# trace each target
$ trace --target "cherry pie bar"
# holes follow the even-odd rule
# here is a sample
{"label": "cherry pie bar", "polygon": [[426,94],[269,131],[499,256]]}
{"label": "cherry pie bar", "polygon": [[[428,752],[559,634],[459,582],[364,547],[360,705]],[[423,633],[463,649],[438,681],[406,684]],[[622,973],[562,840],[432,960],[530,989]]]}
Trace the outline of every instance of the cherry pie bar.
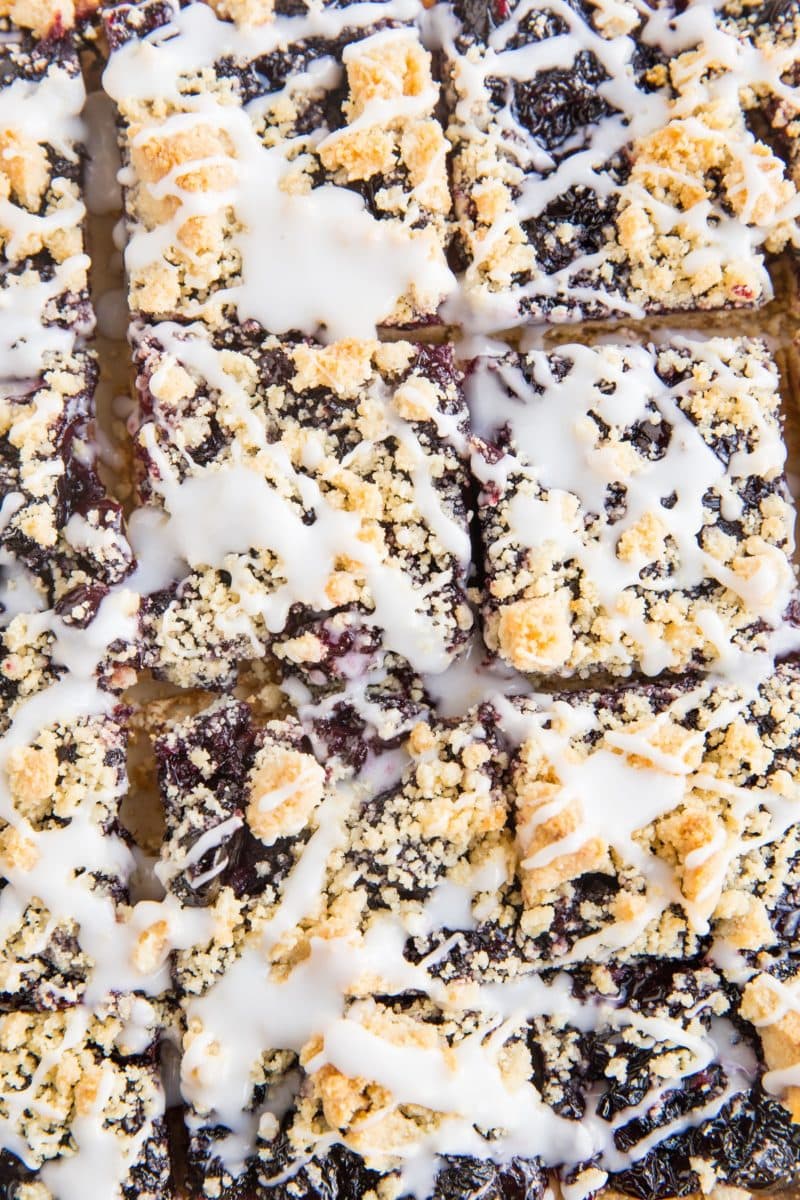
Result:
{"label": "cherry pie bar", "polygon": [[792,563],[794,513],[783,474],[786,451],[780,434],[778,372],[764,344],[751,339],[676,340],[658,347],[566,345],[554,353],[503,351],[474,360],[467,386],[474,432],[472,470],[479,484],[478,513],[482,536],[484,631],[488,645],[519,670],[542,676],[566,676],[600,670],[624,675],[636,668],[649,675],[697,666],[724,666],[737,654],[766,648],[789,603],[795,581]]}
{"label": "cherry pie bar", "polygon": [[96,360],[86,351],[75,351],[70,357],[50,356],[40,377],[0,382],[0,479],[4,488],[0,524],[0,564],[3,572],[0,596],[4,625],[18,613],[51,609],[71,627],[86,626],[113,585],[121,583],[133,568],[133,556],[123,530],[120,505],[108,495],[97,474],[93,448],[94,396],[97,372]]}
{"label": "cherry pie bar", "polygon": [[27,31],[13,30],[0,34],[0,304],[0,375],[4,378],[25,377],[38,371],[51,353],[69,357],[78,339],[92,332],[94,320],[88,295],[88,257],[84,251],[83,228],[85,208],[81,195],[81,112],[86,94],[74,41],[57,24],[39,40]]}
{"label": "cherry pie bar", "polygon": [[271,334],[327,332],[332,337],[373,336],[377,325],[414,325],[431,321],[454,283],[445,258],[450,198],[446,169],[447,143],[436,113],[440,93],[413,19],[422,10],[414,0],[277,5],[277,13],[263,0],[177,4],[148,0],[109,8],[105,22],[112,52],[104,83],[120,110],[128,242],[126,254],[131,310],[154,319],[203,319],[213,329],[253,320]]}
{"label": "cherry pie bar", "polygon": [[134,540],[160,547],[158,588],[142,601],[145,662],[178,684],[225,685],[239,662],[272,648],[280,659],[333,679],[363,674],[385,648],[421,671],[442,671],[466,641],[473,621],[465,593],[470,547],[467,525],[466,409],[449,347],[350,341],[321,346],[246,335],[244,329],[213,337],[200,328],[165,324],[136,330],[139,408],[136,448],[141,468],[140,495],[145,505],[134,517]]}
{"label": "cherry pie bar", "polygon": [[797,4],[636,4],[621,0],[592,0],[583,6],[555,0],[458,0],[433,12],[434,33],[444,47],[451,113],[448,135],[454,147],[453,186],[457,217],[456,252],[468,322],[496,330],[543,318],[562,320],[757,305],[772,295],[763,255],[797,243],[800,202],[783,160],[751,128],[749,107],[770,111],[785,129],[796,110]]}

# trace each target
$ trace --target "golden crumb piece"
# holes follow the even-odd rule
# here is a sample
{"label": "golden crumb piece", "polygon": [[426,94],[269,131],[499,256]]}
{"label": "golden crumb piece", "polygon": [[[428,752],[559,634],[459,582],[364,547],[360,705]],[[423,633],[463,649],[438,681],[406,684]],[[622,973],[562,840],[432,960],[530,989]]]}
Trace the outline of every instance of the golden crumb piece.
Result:
{"label": "golden crumb piece", "polygon": [[274,19],[274,0],[207,0],[219,17],[231,19],[239,26],[256,26],[266,24]]}
{"label": "golden crumb piece", "polygon": [[477,221],[486,225],[490,225],[501,217],[511,206],[511,196],[507,187],[502,181],[494,179],[486,179],[477,184],[471,193],[471,200],[475,207]]}
{"label": "golden crumb piece", "polygon": [[[309,631],[283,642],[280,649],[281,656],[296,664],[300,664],[320,661],[324,654],[324,645],[317,636]],[[336,602],[331,595],[332,604]]]}
{"label": "golden crumb piece", "polygon": [[407,744],[407,749],[412,756],[418,757],[436,748],[436,737],[430,725],[424,722],[418,722],[412,729]]}
{"label": "golden crumb piece", "polygon": [[725,941],[738,950],[754,950],[773,944],[776,936],[769,919],[769,914],[764,902],[760,897],[741,890],[731,889],[722,894],[714,913],[714,918]]}
{"label": "golden crumb piece", "polygon": [[685,727],[669,720],[660,719],[656,721],[648,720],[631,730],[630,735],[610,736],[609,741],[616,748],[621,749],[632,766],[643,768],[656,768],[662,771],[683,776],[699,768],[703,760],[704,740],[702,733]]}
{"label": "golden crumb piece", "polygon": [[27,506],[18,522],[21,532],[42,547],[50,549],[56,545],[58,538],[58,531],[56,527],[53,510],[47,502]]}
{"label": "golden crumb piece", "polygon": [[[65,29],[73,28],[75,22],[76,12],[73,0],[0,0],[0,16],[8,17],[14,25],[30,30],[38,36],[43,38],[57,22]],[[97,6],[96,1],[81,5],[81,12],[91,11]]]}
{"label": "golden crumb piece", "polygon": [[451,197],[447,174],[447,156],[448,144],[441,126],[434,119],[413,122],[402,134],[400,142],[401,157],[408,170],[411,183],[419,199],[434,211],[449,213],[451,206]]}
{"label": "golden crumb piece", "polygon": [[364,1119],[371,1111],[385,1109],[391,1102],[391,1093],[385,1088],[359,1077],[349,1078],[330,1065],[324,1065],[313,1077],[313,1088],[321,1103],[325,1119],[331,1128],[342,1130],[350,1126],[360,1119]]}
{"label": "golden crumb piece", "polygon": [[[198,121],[175,132],[164,133],[157,127],[148,129],[137,137],[131,137],[131,162],[138,180],[144,183],[155,183],[185,164],[187,171],[181,175],[181,187],[185,190],[221,190],[230,186],[235,180],[233,165],[225,168],[222,176],[212,177],[203,174],[208,168],[205,160],[214,160],[232,156],[234,151],[233,143],[224,128]],[[192,164],[196,164],[201,175],[194,181]],[[213,169],[219,171],[222,164],[215,161]],[[196,186],[202,179],[202,186]]]}
{"label": "golden crumb piece", "polygon": [[630,33],[638,24],[641,18],[636,6],[626,0],[590,0],[593,10],[594,23],[604,37],[611,38],[621,37]]}
{"label": "golden crumb piece", "polygon": [[[393,1120],[383,1126],[382,1117],[393,1109],[397,1102],[388,1088],[366,1077],[349,1077],[331,1064],[325,1064],[308,1077],[312,1095],[321,1108],[326,1121],[330,1127],[349,1134],[349,1144],[355,1146],[358,1127],[368,1123],[365,1129],[366,1137],[375,1145],[387,1141],[405,1141],[412,1132],[411,1128],[405,1130]],[[440,1047],[435,1027],[406,1015],[385,1010],[373,1001],[364,1001],[359,1006],[359,1023],[389,1046],[434,1052]],[[324,1038],[315,1035],[301,1051],[301,1064],[308,1065],[324,1048]]]}
{"label": "golden crumb piece", "polygon": [[725,841],[718,845],[718,834],[724,827],[718,814],[699,803],[688,804],[659,822],[658,832],[661,839],[675,854],[681,879],[681,891],[689,902],[697,902],[710,896],[713,902],[717,899],[710,890],[716,887],[717,895],[722,883],[719,872],[725,861]]}
{"label": "golden crumb piece", "polygon": [[82,1072],[81,1078],[77,1081],[74,1094],[75,1098],[75,1107],[78,1114],[84,1116],[90,1114],[96,1105],[103,1077],[103,1070],[98,1064],[93,1064]]}
{"label": "golden crumb piece", "polygon": [[39,860],[39,853],[35,842],[22,834],[13,826],[7,825],[0,832],[0,862],[8,869],[28,871],[34,868]]}
{"label": "golden crumb piece", "polygon": [[540,771],[546,778],[530,777],[523,762],[515,775],[514,788],[517,816],[516,840],[519,863],[519,873],[525,904],[530,907],[539,904],[541,893],[590,871],[599,870],[608,860],[608,846],[601,836],[587,832],[576,847],[560,853],[558,847],[563,842],[574,843],[584,824],[583,806],[578,798],[570,799],[554,771],[550,767]]}
{"label": "golden crumb piece", "polygon": [[320,387],[329,388],[339,396],[355,396],[371,374],[375,342],[352,339],[345,339],[327,346],[317,347],[301,344],[291,351],[296,370],[292,385],[299,392],[305,391]]}
{"label": "golden crumb piece", "polygon": [[667,530],[665,522],[655,514],[646,511],[639,520],[622,534],[617,543],[617,557],[626,562],[637,560],[652,561],[660,557],[664,550],[664,541]]}
{"label": "golden crumb piece", "polygon": [[0,132],[0,170],[8,179],[14,198],[28,210],[37,211],[49,183],[51,171],[47,153],[44,147],[37,142],[24,138],[17,130],[3,128]]}
{"label": "golden crumb piece", "polygon": [[150,974],[162,965],[169,950],[170,942],[170,929],[167,921],[162,919],[155,922],[140,933],[132,952],[133,965],[143,974]]}
{"label": "golden crumb piece", "polygon": [[501,654],[518,670],[526,672],[549,673],[565,665],[571,654],[573,642],[571,625],[570,594],[565,588],[551,595],[517,601],[501,609],[497,629],[497,638]]}
{"label": "golden crumb piece", "polygon": [[396,410],[404,419],[411,421],[419,421],[430,420],[438,407],[438,394],[435,386],[431,381],[418,376],[413,376],[401,385],[394,394],[393,403]]}
{"label": "golden crumb piece", "polygon": [[38,804],[51,798],[55,790],[58,776],[58,761],[53,751],[29,746],[13,748],[8,757],[7,767],[11,792],[15,802]]}
{"label": "golden crumb piece", "polygon": [[177,405],[195,394],[197,384],[187,370],[178,363],[167,360],[157,375],[150,383],[150,389],[153,396],[157,399],[171,405]]}
{"label": "golden crumb piece", "polygon": [[401,373],[411,364],[416,352],[415,347],[407,341],[377,343],[374,348],[374,360],[380,372],[386,375],[393,375]]}
{"label": "golden crumb piece", "polygon": [[381,39],[368,39],[362,44],[354,43],[346,66],[350,97],[344,108],[351,122],[362,115],[371,101],[419,96],[432,86],[429,53],[421,46],[414,33],[403,31]]}
{"label": "golden crumb piece", "polygon": [[250,779],[250,797],[246,814],[248,824],[254,835],[269,846],[281,836],[291,836],[300,832],[324,793],[325,771],[312,755],[269,743],[258,754]]}
{"label": "golden crumb piece", "polygon": [[342,170],[347,181],[368,180],[377,174],[386,175],[392,171],[396,163],[397,153],[396,140],[390,132],[374,127],[341,130],[325,140],[319,147],[320,159],[326,168],[333,171]]}
{"label": "golden crumb piece", "polygon": [[[329,578],[325,587],[325,594],[333,607],[343,606],[357,602],[361,595],[362,589],[358,580],[352,573],[344,571],[336,571]],[[316,658],[309,661],[318,661],[324,651],[324,647],[319,642],[319,653]]]}

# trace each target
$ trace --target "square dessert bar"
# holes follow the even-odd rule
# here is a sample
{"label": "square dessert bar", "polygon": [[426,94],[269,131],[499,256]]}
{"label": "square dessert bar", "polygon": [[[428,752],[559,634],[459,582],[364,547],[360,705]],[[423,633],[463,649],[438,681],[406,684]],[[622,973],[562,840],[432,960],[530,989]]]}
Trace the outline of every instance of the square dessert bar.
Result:
{"label": "square dessert bar", "polygon": [[743,106],[793,107],[791,75],[800,55],[792,6],[737,6],[738,21],[711,4],[639,6],[614,0],[593,0],[585,5],[562,0],[458,0],[433,19],[447,64],[452,115],[447,135],[454,145],[453,182],[457,224],[455,245],[468,321],[494,330],[537,319],[563,320],[754,305],[772,297],[763,254],[798,240],[799,199],[784,162],[750,130]]}
{"label": "square dessert bar", "polygon": [[467,527],[466,411],[450,347],[351,341],[322,346],[266,339],[239,329],[213,338],[201,328],[166,324],[138,330],[135,342],[140,407],[136,437],[143,507],[131,520],[131,535],[142,562],[144,659],[155,671],[179,684],[225,685],[241,660],[263,656],[266,647],[320,681],[360,676],[386,652],[404,659],[415,671],[443,671],[468,639],[471,620],[465,589],[471,551]]}
{"label": "square dessert bar", "polygon": [[[800,1160],[800,1133],[791,1118],[800,1043],[793,1025],[798,976],[786,939],[798,890],[797,737],[800,720],[800,672],[785,663],[757,687],[716,684],[694,677],[675,684],[493,701],[456,720],[420,722],[409,736],[401,778],[382,792],[327,777],[290,719],[255,730],[244,705],[229,699],[175,726],[158,744],[168,831],[160,872],[182,904],[202,905],[208,919],[202,937],[175,957],[185,1022],[182,1090],[189,1109],[189,1196],[215,1198],[419,1194],[445,1200],[484,1192],[501,1200],[544,1196],[549,1168],[583,1198],[607,1183],[626,1194],[662,1200],[699,1185],[766,1186],[792,1174]],[[259,868],[246,846],[262,843]]]}
{"label": "square dessert bar", "polygon": [[800,825],[797,808],[798,776],[797,732],[800,727],[800,670],[794,661],[779,664],[757,687],[686,677],[675,683],[623,685],[615,690],[517,698],[500,703],[499,714],[512,746],[507,788],[513,819],[517,879],[523,914],[519,931],[534,940],[524,957],[558,963],[634,958],[641,953],[686,960],[704,952],[712,935],[721,954],[715,961],[739,984],[756,965],[791,974],[795,971],[789,925],[800,878]]}
{"label": "square dessert bar", "polygon": [[43,1009],[74,1005],[89,991],[95,998],[140,982],[135,970],[123,973],[120,924],[127,905],[127,884],[135,864],[127,838],[119,824],[119,807],[127,786],[125,716],[116,694],[132,682],[138,630],[138,596],[123,586],[134,562],[117,502],[110,499],[97,473],[93,436],[95,360],[83,350],[69,356],[49,355],[37,377],[0,382],[0,851],[0,1006]]}
{"label": "square dessert bar", "polygon": [[455,282],[445,261],[450,203],[444,132],[435,115],[440,91],[431,74],[431,58],[412,22],[422,9],[416,0],[339,3],[269,3],[248,0],[211,4],[146,2],[108,7],[105,24],[112,53],[103,84],[119,108],[128,236],[126,255],[130,306],[135,313],[161,319],[202,319],[217,330],[230,321],[255,321],[269,334],[326,332],[328,337],[373,336],[377,325],[409,326],[430,321]]}
{"label": "square dessert bar", "polygon": [[164,1116],[164,1095],[158,1076],[155,1039],[156,1015],[151,1004],[123,999],[98,1014],[82,1008],[51,1014],[4,1013],[0,1018],[0,1182],[5,1196],[33,1200],[168,1200],[173,1195]]}
{"label": "square dessert bar", "polygon": [[55,1009],[73,1006],[89,993],[94,999],[143,981],[132,968],[122,977],[123,954],[118,950],[134,861],[128,840],[119,825],[119,808],[126,791],[126,737],[118,719],[83,716],[70,721],[64,711],[72,696],[64,684],[31,699],[29,706],[40,709],[47,703],[64,713],[30,734],[25,742],[11,730],[2,749],[2,781],[0,797],[0,1004],[18,1009]]}
{"label": "square dessert bar", "polygon": [[489,646],[520,671],[560,678],[604,669],[615,674],[679,672],[695,666],[728,668],[741,654],[765,649],[789,604],[792,588],[793,510],[783,475],[786,450],[780,433],[778,373],[764,344],[753,339],[674,340],[659,347],[567,345],[554,352],[506,353],[476,359],[466,385],[475,435],[471,467],[480,487],[478,510],[482,544],[484,633]]}
{"label": "square dessert bar", "polygon": [[122,581],[133,568],[133,556],[124,532],[120,505],[109,496],[98,476],[93,443],[96,360],[84,350],[68,356],[49,356],[38,376],[0,383],[0,624],[6,625],[16,614],[51,609],[71,627],[86,627],[111,588]]}
{"label": "square dessert bar", "polygon": [[[81,196],[81,112],[86,95],[75,44],[55,17],[55,25],[38,40],[25,31],[0,36],[0,345],[2,378],[24,378],[40,370],[43,360],[55,353],[68,357],[78,337],[91,333],[94,324],[87,284],[88,258],[84,251],[83,224],[86,209]],[[37,18],[44,20],[44,6]]]}

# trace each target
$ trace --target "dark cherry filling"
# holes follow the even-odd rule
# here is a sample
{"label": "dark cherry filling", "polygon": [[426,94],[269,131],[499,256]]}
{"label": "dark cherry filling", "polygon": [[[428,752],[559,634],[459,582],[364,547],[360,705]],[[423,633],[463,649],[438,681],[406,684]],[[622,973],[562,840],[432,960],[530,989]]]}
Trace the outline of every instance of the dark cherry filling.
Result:
{"label": "dark cherry filling", "polygon": [[448,1157],[436,1178],[432,1200],[542,1200],[547,1184],[547,1176],[538,1160],[517,1158],[504,1165],[468,1157]]}
{"label": "dark cherry filling", "polygon": [[[264,734],[254,725],[250,710],[246,704],[231,701],[193,719],[189,735],[182,733],[159,739],[155,745],[168,831],[180,825],[189,808],[194,807],[200,819],[174,849],[176,854],[188,853],[197,838],[221,823],[219,807],[226,813],[222,820],[243,814],[248,776]],[[294,867],[298,837],[282,837],[267,846],[245,824],[228,834],[171,881],[170,887],[186,905],[209,905],[222,887],[230,887],[238,898],[260,896],[267,888],[276,888]],[[202,749],[205,758],[213,763],[213,771],[204,775],[190,759],[192,750]],[[217,801],[214,810],[204,814],[203,802],[192,795],[196,788],[203,794],[207,788]],[[301,736],[297,747],[307,752],[308,747]]]}
{"label": "dark cherry filling", "polygon": [[337,703],[328,715],[315,715],[312,709],[301,717],[304,727],[308,729],[316,746],[321,749],[325,762],[335,760],[356,774],[362,770],[371,756],[377,756],[397,747],[406,738],[410,720],[423,714],[424,702],[415,700],[408,691],[405,697],[401,692],[383,691],[377,686],[368,696],[369,703],[395,715],[400,728],[395,736],[387,736],[374,730],[359,710],[358,706],[344,699]]}
{"label": "dark cherry filling", "polygon": [[[302,1166],[285,1181],[271,1185],[270,1181],[292,1166],[291,1153],[285,1138],[280,1135],[267,1158],[252,1159],[244,1175],[221,1190],[218,1200],[360,1200],[376,1186],[381,1176],[365,1167],[361,1157],[340,1144],[334,1144],[324,1158],[316,1158]],[[537,1160],[515,1159],[504,1165],[468,1157],[445,1157],[434,1181],[431,1200],[542,1200],[546,1187],[546,1174]],[[203,1131],[193,1139],[190,1150],[190,1196],[199,1200],[203,1195],[203,1180],[219,1172],[221,1164],[214,1157],[214,1140],[226,1132],[222,1129]],[[400,1200],[412,1200],[408,1195]]]}
{"label": "dark cherry filling", "polygon": [[[180,824],[186,803],[196,788],[208,789],[229,817],[242,812],[246,779],[257,749],[257,733],[248,707],[244,704],[231,703],[195,718],[190,738],[179,736],[157,740],[155,750],[168,828]],[[244,826],[240,826],[173,880],[171,887],[185,904],[202,905],[212,903],[221,886],[230,883],[238,893],[245,892],[254,880],[255,864],[263,848]],[[213,764],[213,772],[206,777],[191,760],[190,753],[197,748],[202,749]],[[197,836],[220,822],[217,814],[209,814],[207,824],[197,829]],[[224,862],[226,866],[204,882],[195,883]],[[191,849],[191,844],[181,847],[184,853]]]}
{"label": "dark cherry filling", "polygon": [[[515,80],[510,83],[512,112],[519,122],[533,137],[550,152],[556,151],[579,130],[588,130],[600,120],[615,111],[596,90],[597,84],[609,78],[593,54],[583,50],[577,56],[571,68],[543,71],[530,80]],[[505,103],[509,85],[499,79],[491,78],[486,81],[494,101],[498,105]]]}
{"label": "dark cherry filling", "polygon": [[[577,184],[548,204],[541,214],[534,219],[522,223],[525,233],[536,253],[538,263],[548,273],[554,273],[568,266],[580,256],[596,254],[607,242],[609,229],[615,218],[619,198],[612,195],[602,199],[590,188]],[[574,235],[569,241],[562,241],[555,234],[556,228],[566,222],[574,228]]]}
{"label": "dark cherry filling", "polygon": [[[699,1181],[689,1159],[696,1157],[717,1164],[729,1186],[758,1190],[779,1185],[789,1185],[796,1179],[800,1162],[800,1129],[792,1123],[790,1115],[777,1100],[755,1087],[751,1092],[733,1098],[715,1119],[661,1143],[628,1169],[613,1176],[614,1185],[619,1191],[642,1200],[660,1200],[669,1196],[685,1196],[698,1190]],[[654,1126],[644,1123],[644,1133]]]}
{"label": "dark cherry filling", "polygon": [[25,1167],[21,1160],[3,1148],[0,1152],[0,1200],[17,1200],[19,1193],[20,1186],[25,1183],[35,1182],[37,1173]]}

